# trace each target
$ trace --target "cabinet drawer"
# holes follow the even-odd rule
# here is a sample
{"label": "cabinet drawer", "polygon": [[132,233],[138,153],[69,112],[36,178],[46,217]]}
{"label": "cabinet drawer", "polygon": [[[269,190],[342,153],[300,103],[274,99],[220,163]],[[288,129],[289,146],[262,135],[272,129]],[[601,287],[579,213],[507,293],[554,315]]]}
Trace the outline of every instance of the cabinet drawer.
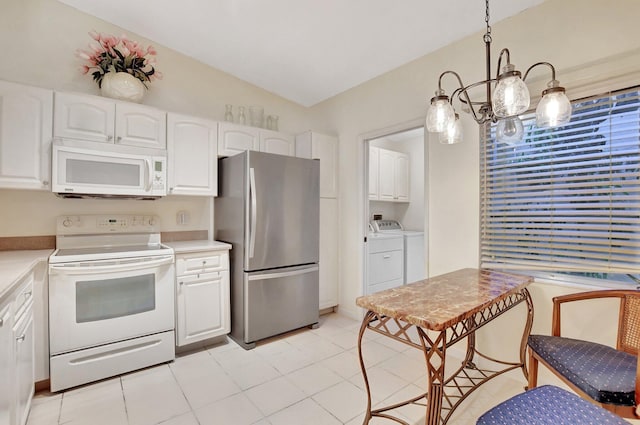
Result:
{"label": "cabinet drawer", "polygon": [[16,316],[22,316],[24,311],[28,306],[32,304],[33,298],[34,278],[34,274],[32,270],[22,281],[18,289],[15,293],[15,297],[14,302],[15,309],[14,309]]}
{"label": "cabinet drawer", "polygon": [[218,280],[222,278],[222,272],[211,272],[213,273],[196,274],[180,277],[180,275],[177,279],[178,286],[196,284],[201,283]]}
{"label": "cabinet drawer", "polygon": [[191,254],[181,254],[176,257],[176,273],[178,277],[186,274],[191,274],[206,273],[225,270],[229,270],[228,257],[228,253],[225,251],[213,252],[209,251],[207,252],[203,252]]}

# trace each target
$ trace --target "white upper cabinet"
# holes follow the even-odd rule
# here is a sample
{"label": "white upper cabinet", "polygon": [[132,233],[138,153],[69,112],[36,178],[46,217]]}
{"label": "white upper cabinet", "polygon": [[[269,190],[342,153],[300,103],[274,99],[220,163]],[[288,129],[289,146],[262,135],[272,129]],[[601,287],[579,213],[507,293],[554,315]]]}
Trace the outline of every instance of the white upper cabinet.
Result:
{"label": "white upper cabinet", "polygon": [[259,130],[259,135],[260,151],[277,154],[291,156],[295,156],[295,136],[290,135],[268,130]]}
{"label": "white upper cabinet", "polygon": [[404,153],[378,148],[378,164],[377,171],[378,187],[377,197],[373,197],[371,191],[372,190],[371,181],[376,178],[371,160],[372,155],[370,150],[369,180],[370,192],[370,199],[375,200],[397,202],[409,202],[409,197],[410,177],[409,172],[410,168],[408,155]]}
{"label": "white upper cabinet", "polygon": [[394,201],[395,197],[395,173],[394,169],[395,163],[395,152],[384,149],[379,149],[379,200],[390,201]]}
{"label": "white upper cabinet", "polygon": [[409,156],[406,154],[397,152],[395,159],[394,168],[395,200],[398,202],[409,202],[409,178]]}
{"label": "white upper cabinet", "polygon": [[368,180],[369,190],[369,200],[379,200],[379,148],[373,146],[369,148],[369,176]]}
{"label": "white upper cabinet", "polygon": [[166,116],[165,112],[147,106],[117,101],[96,96],[55,92],[54,137],[100,142],[164,149],[166,148]]}
{"label": "white upper cabinet", "polygon": [[167,133],[169,194],[178,195],[211,196],[217,196],[217,122],[168,112],[167,119]]}
{"label": "white upper cabinet", "polygon": [[218,125],[218,156],[232,156],[246,150],[252,150],[257,151],[260,149],[259,132],[258,128],[239,125],[227,122],[220,122]]}
{"label": "white upper cabinet", "polygon": [[52,133],[53,111],[53,91],[8,82],[0,81],[0,187],[16,189],[31,189],[50,190],[50,156]]}
{"label": "white upper cabinet", "polygon": [[166,112],[157,109],[131,103],[116,103],[116,110],[115,131],[116,137],[115,142],[118,144],[162,149],[166,148]]}
{"label": "white upper cabinet", "polygon": [[338,146],[338,139],[334,137],[310,131],[306,132],[296,136],[296,156],[304,158],[320,159],[320,197],[325,198],[336,198],[338,190],[337,156]]}
{"label": "white upper cabinet", "polygon": [[85,140],[90,141],[112,143],[114,138],[115,108],[114,102],[105,98],[56,92],[55,97],[54,137]]}

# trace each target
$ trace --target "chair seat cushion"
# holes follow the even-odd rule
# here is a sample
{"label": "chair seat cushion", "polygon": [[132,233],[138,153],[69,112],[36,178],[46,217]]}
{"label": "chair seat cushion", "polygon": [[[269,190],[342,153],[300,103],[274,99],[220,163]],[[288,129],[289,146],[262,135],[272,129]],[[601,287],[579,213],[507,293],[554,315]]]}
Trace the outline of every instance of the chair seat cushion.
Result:
{"label": "chair seat cushion", "polygon": [[485,413],[477,420],[476,425],[616,425],[620,424],[629,425],[628,422],[610,412],[558,387],[545,385],[517,395],[498,405]]}
{"label": "chair seat cushion", "polygon": [[601,403],[607,403],[628,406],[634,406],[637,360],[635,356],[598,343],[561,337],[538,335],[531,335],[528,340],[529,347],[559,373],[595,400]]}

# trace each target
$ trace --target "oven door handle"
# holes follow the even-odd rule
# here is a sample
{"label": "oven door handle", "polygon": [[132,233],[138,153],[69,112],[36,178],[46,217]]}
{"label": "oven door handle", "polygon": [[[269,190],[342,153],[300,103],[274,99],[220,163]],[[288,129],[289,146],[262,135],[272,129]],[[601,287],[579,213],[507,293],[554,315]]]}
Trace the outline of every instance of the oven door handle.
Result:
{"label": "oven door handle", "polygon": [[[137,259],[135,261],[127,262],[124,260],[107,261],[96,265],[75,265],[71,263],[63,264],[49,264],[50,273],[60,273],[72,275],[83,274],[98,274],[106,272],[124,272],[151,268],[174,263],[174,257],[171,255],[148,261],[141,261]],[[82,263],[87,264],[87,262]]]}

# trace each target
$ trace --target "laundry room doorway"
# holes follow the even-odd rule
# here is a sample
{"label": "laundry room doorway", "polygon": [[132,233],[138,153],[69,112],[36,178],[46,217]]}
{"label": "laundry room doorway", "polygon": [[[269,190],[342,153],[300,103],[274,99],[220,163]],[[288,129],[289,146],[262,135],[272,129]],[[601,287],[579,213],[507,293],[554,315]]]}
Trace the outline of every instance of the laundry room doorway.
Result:
{"label": "laundry room doorway", "polygon": [[427,169],[428,151],[425,144],[425,132],[422,123],[408,123],[405,127],[391,129],[387,132],[381,131],[364,139],[365,169],[365,183],[363,205],[365,228],[364,247],[363,294],[368,294],[423,279],[428,276],[427,245],[428,236]]}

